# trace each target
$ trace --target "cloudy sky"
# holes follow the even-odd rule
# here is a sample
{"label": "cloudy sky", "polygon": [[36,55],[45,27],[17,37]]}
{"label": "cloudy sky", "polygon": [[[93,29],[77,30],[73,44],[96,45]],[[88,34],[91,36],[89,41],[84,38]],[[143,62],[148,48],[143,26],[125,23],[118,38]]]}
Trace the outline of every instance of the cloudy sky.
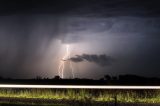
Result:
{"label": "cloudy sky", "polygon": [[[152,77],[160,77],[160,9],[158,0],[53,0],[55,1],[47,0],[43,1],[35,0],[30,1],[30,0],[23,1],[17,0],[7,1],[2,0],[0,3],[0,76],[15,78],[32,78],[38,76],[47,77],[51,78],[58,74],[58,67],[63,58],[66,53],[66,45],[69,45],[70,54],[71,58],[67,60],[72,62],[75,77],[84,78],[93,78],[95,79],[100,78],[107,74],[113,75],[126,74],[133,74]],[[67,78],[71,76],[71,72],[68,63],[65,62],[64,77]]]}

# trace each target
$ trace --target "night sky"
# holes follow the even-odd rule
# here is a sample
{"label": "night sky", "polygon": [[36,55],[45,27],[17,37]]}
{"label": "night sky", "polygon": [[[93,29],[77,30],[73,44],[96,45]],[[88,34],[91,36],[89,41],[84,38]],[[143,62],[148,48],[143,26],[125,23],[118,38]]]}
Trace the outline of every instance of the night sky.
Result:
{"label": "night sky", "polygon": [[[56,75],[58,75],[58,67],[61,61],[66,52],[66,45],[70,45],[70,52],[71,58],[66,61],[72,61],[75,77],[80,78],[91,78],[95,79],[100,78],[107,74],[111,75],[128,74],[133,74],[151,77],[160,77],[160,5],[159,0],[42,0],[44,1],[36,0],[1,0],[0,3],[0,76],[8,78],[34,78],[38,76],[53,78]],[[70,69],[66,62],[64,77],[66,78],[70,78]]]}

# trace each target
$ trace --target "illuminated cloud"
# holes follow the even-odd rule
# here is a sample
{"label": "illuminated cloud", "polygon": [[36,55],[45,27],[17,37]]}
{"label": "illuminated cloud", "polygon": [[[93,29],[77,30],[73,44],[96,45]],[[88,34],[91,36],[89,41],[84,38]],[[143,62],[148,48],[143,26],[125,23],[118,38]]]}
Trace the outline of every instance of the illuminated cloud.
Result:
{"label": "illuminated cloud", "polygon": [[113,60],[111,57],[104,54],[99,55],[93,54],[83,54],[81,55],[76,55],[75,57],[71,57],[70,60],[74,62],[81,62],[86,61],[95,63],[101,66],[106,66],[111,64]]}

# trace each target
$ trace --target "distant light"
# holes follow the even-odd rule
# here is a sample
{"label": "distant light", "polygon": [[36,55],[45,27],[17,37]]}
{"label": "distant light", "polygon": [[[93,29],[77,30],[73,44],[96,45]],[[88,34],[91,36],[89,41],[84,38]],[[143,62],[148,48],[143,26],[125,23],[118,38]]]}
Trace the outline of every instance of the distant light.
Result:
{"label": "distant light", "polygon": [[68,89],[160,89],[160,86],[92,86],[78,85],[23,85],[9,84],[0,84],[0,88],[53,88]]}

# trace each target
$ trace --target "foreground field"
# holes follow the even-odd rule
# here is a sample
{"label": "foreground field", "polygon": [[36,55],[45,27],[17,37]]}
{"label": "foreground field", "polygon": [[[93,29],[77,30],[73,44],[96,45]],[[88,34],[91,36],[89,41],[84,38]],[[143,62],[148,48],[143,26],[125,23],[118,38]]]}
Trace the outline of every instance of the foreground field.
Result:
{"label": "foreground field", "polygon": [[31,104],[17,103],[0,103],[0,106],[66,106],[68,105],[63,105],[53,104],[49,105],[51,104]]}
{"label": "foreground field", "polygon": [[135,104],[131,103],[124,104],[126,103],[120,103],[116,105],[112,103],[111,105],[111,103],[105,104],[99,104],[101,105],[97,104],[58,104],[60,105],[56,104],[31,104],[17,103],[0,103],[0,106],[160,106],[159,104],[136,104],[134,103]]}
{"label": "foreground field", "polygon": [[91,105],[89,104],[102,105],[114,105],[116,102],[117,104],[125,106],[125,105],[130,106],[145,106],[148,104],[150,104],[150,106],[154,104],[154,106],[160,104],[160,90],[100,90],[76,89],[2,89],[1,87],[0,92],[0,104],[7,105],[9,102],[11,106],[11,104],[18,103],[22,105],[29,103],[31,105],[37,105],[38,103],[38,106],[42,105],[61,106],[70,106],[70,104],[83,105],[81,104]]}

